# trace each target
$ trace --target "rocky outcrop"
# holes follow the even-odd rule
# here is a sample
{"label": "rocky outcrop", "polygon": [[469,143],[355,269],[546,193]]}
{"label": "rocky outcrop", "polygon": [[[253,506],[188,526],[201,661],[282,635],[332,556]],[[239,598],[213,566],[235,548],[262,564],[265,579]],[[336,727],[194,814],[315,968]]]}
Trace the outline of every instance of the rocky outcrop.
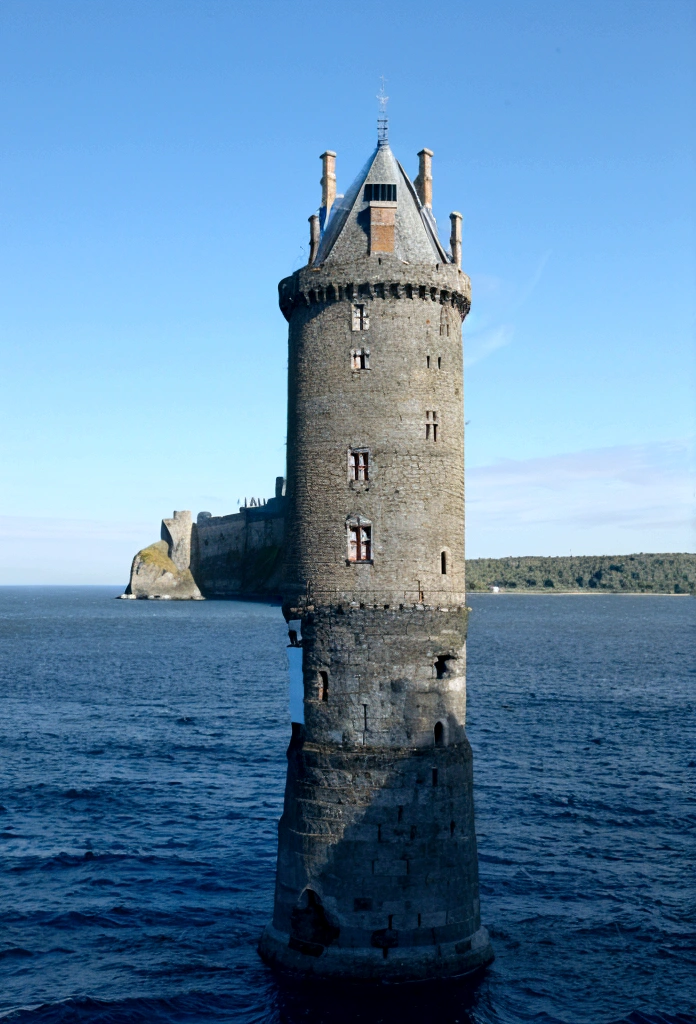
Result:
{"label": "rocky outcrop", "polygon": [[162,539],[138,552],[133,559],[129,584],[121,598],[192,600],[204,599],[191,571],[190,564],[192,524],[190,511],[175,511],[172,518],[162,520]]}
{"label": "rocky outcrop", "polygon": [[130,581],[122,598],[201,599],[205,597],[271,600],[280,600],[285,516],[284,477],[277,477],[274,497],[265,500],[253,499],[235,514],[224,516],[213,516],[208,512],[201,512],[193,524],[190,511],[174,511],[172,518],[162,519],[161,540],[138,552],[133,560]]}

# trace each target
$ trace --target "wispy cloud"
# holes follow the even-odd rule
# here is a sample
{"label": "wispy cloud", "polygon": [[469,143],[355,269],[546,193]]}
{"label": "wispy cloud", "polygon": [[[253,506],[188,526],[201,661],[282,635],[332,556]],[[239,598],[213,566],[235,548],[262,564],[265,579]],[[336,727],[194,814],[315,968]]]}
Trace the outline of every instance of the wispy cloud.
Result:
{"label": "wispy cloud", "polygon": [[469,368],[484,359],[495,351],[510,344],[513,338],[514,331],[511,325],[506,324],[492,329],[478,332],[467,338],[464,362],[465,367]]}
{"label": "wispy cloud", "polygon": [[500,349],[509,345],[513,340],[515,328],[511,319],[527,302],[541,280],[547,263],[551,255],[551,249],[542,255],[529,279],[518,285],[513,285],[491,275],[474,275],[474,297],[478,288],[484,299],[493,306],[498,317],[504,318],[504,322],[496,322],[491,315],[477,316],[476,311],[469,320],[465,329],[465,351],[464,364],[466,368],[470,368]]}
{"label": "wispy cloud", "polygon": [[611,551],[632,550],[690,550],[693,546],[694,499],[693,448],[688,440],[676,440],[660,443],[609,447],[528,460],[503,460],[492,465],[470,469],[467,474],[467,534],[472,558],[480,548],[480,553],[560,553],[564,551],[600,548]]}

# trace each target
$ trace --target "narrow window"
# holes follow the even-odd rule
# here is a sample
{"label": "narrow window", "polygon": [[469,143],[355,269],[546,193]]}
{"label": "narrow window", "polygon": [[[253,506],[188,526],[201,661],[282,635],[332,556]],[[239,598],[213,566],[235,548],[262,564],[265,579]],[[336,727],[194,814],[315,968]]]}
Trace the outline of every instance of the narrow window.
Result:
{"label": "narrow window", "polygon": [[352,562],[369,562],[371,559],[371,526],[364,524],[349,524],[349,560]]}
{"label": "narrow window", "polygon": [[436,411],[426,411],[425,417],[426,421],[425,426],[425,434],[426,440],[432,439],[433,441],[437,441],[438,437],[438,415]]}
{"label": "narrow window", "polygon": [[434,727],[434,739],[436,747],[440,747],[444,745],[444,728],[442,722],[438,721]]}
{"label": "narrow window", "polygon": [[427,368],[430,368],[430,364],[431,358],[428,354],[428,356],[426,356],[426,362]]}
{"label": "narrow window", "polygon": [[320,696],[321,700],[325,702],[328,701],[328,689],[329,683],[328,676],[328,672],[323,670],[319,672],[320,680]]}
{"label": "narrow window", "polygon": [[369,481],[369,453],[366,451],[355,451],[350,453],[350,459],[351,479],[358,481]]}
{"label": "narrow window", "polygon": [[432,772],[432,784],[435,788],[438,784],[438,769],[433,767]]}
{"label": "narrow window", "polygon": [[369,318],[365,304],[354,304],[352,312],[352,331],[363,331],[369,329]]}
{"label": "narrow window", "polygon": [[442,361],[441,357],[439,355],[437,361],[438,370],[441,369]]}
{"label": "narrow window", "polygon": [[441,574],[447,574],[447,556],[444,550],[441,554]]}

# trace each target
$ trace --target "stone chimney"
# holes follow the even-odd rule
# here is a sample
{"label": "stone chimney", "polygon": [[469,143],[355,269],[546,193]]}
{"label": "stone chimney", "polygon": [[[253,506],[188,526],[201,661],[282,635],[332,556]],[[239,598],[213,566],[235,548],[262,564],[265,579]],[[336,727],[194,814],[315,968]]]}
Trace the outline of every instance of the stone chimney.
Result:
{"label": "stone chimney", "polygon": [[451,227],[450,245],[453,261],[457,267],[461,269],[462,255],[462,214],[458,212],[454,212],[450,213]]}
{"label": "stone chimney", "polygon": [[418,153],[419,161],[419,171],[418,175],[414,181],[414,185],[422,206],[432,210],[432,163],[433,151],[425,148]]}
{"label": "stone chimney", "polygon": [[332,151],[327,150],[321,156],[323,172],[321,180],[322,192],[323,223],[325,224],[328,219],[331,209],[336,197],[336,175],[335,171],[336,161],[336,153]]}
{"label": "stone chimney", "polygon": [[316,257],[320,240],[320,223],[318,214],[314,214],[309,217],[310,231],[310,250],[309,254],[308,265],[312,265]]}

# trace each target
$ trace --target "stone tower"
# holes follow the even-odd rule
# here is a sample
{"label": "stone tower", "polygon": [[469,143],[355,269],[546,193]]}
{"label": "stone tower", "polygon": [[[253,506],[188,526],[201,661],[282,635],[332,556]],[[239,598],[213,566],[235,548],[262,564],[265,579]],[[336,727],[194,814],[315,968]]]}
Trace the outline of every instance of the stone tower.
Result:
{"label": "stone tower", "polygon": [[280,823],[274,917],[261,939],[260,953],[271,965],[315,977],[400,981],[463,976],[493,959],[488,935],[480,923],[472,786],[472,752],[465,734],[465,655],[464,456],[462,322],[470,307],[470,281],[461,269],[461,214],[451,213],[450,252],[442,248],[432,211],[431,150],[421,150],[419,175],[413,184],[383,138],[344,197],[336,195],[335,152],[324,152],[321,211],[310,219],[310,263],[279,284],[280,307],[289,323],[288,504],[284,614],[290,625],[291,689],[294,666],[304,692],[295,702],[284,808]]}

